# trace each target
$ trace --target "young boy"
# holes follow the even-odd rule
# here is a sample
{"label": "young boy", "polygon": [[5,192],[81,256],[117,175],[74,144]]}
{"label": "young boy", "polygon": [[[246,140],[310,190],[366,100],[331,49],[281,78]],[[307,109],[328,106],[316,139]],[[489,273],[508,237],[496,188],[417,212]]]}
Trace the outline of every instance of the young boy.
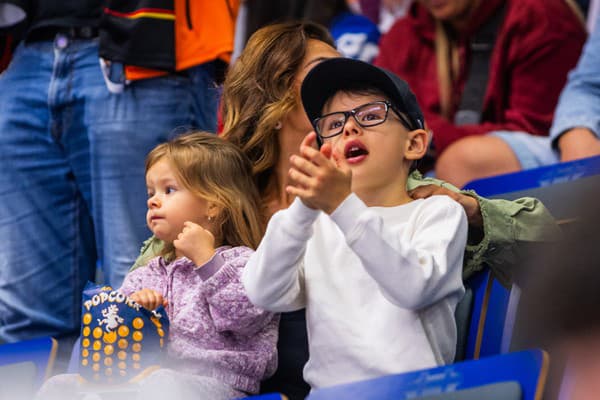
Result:
{"label": "young boy", "polygon": [[[423,118],[414,96],[405,82],[389,72],[360,61],[337,58],[321,62],[305,78],[301,90],[303,105],[315,129],[303,140],[299,155],[291,158],[288,193],[297,197],[290,207],[275,214],[257,251],[250,259],[242,277],[249,298],[258,306],[277,312],[291,311],[306,307],[310,358],[304,370],[305,380],[315,388],[439,365],[453,361],[456,342],[455,309],[464,292],[461,274],[467,231],[467,220],[462,207],[445,195],[412,201],[405,190],[407,177],[413,161],[423,157],[427,146],[427,134],[423,127]],[[320,150],[311,146],[319,141]]]}

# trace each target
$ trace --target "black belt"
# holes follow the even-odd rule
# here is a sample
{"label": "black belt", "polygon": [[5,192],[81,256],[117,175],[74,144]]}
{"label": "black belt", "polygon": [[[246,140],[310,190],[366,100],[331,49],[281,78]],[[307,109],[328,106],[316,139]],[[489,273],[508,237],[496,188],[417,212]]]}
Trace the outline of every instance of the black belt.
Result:
{"label": "black belt", "polygon": [[88,40],[97,37],[99,32],[97,27],[87,26],[80,27],[48,27],[38,28],[29,33],[26,38],[26,42],[53,41],[58,34],[61,34],[70,39],[79,39]]}

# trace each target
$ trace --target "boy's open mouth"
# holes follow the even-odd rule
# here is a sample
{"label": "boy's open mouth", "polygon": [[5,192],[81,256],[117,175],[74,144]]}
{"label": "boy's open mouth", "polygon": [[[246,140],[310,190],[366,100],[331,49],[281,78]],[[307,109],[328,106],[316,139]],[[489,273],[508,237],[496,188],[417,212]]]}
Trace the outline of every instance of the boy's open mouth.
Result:
{"label": "boy's open mouth", "polygon": [[364,144],[357,140],[353,140],[345,144],[344,151],[344,155],[347,161],[351,162],[355,162],[362,161],[369,153]]}

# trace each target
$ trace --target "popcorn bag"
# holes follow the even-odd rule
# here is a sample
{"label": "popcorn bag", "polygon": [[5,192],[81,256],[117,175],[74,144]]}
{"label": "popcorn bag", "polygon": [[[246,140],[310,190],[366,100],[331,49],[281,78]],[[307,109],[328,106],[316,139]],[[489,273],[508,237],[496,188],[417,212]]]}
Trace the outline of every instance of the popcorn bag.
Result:
{"label": "popcorn bag", "polygon": [[147,310],[126,296],[108,286],[101,286],[88,282],[83,292],[83,297],[79,372],[84,381],[100,384],[118,384],[135,382],[159,367],[168,336],[169,324],[166,312],[162,306],[153,311]]}

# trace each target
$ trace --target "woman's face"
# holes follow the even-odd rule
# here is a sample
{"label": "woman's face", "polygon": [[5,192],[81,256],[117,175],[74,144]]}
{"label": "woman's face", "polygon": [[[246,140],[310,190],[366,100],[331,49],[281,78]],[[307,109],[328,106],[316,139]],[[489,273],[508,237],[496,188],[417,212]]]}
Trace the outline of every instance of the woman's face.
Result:
{"label": "woman's face", "polygon": [[302,63],[296,75],[295,80],[294,89],[297,95],[297,102],[295,107],[287,115],[283,123],[288,125],[295,130],[301,131],[303,135],[309,133],[313,128],[305,112],[301,102],[300,91],[302,82],[310,70],[320,62],[330,58],[341,57],[341,54],[335,49],[324,42],[313,39],[309,39],[307,45],[306,52]]}
{"label": "woman's face", "polygon": [[451,21],[459,19],[468,18],[472,8],[476,6],[478,2],[477,0],[419,0],[423,6],[427,8],[436,19],[444,21]]}

